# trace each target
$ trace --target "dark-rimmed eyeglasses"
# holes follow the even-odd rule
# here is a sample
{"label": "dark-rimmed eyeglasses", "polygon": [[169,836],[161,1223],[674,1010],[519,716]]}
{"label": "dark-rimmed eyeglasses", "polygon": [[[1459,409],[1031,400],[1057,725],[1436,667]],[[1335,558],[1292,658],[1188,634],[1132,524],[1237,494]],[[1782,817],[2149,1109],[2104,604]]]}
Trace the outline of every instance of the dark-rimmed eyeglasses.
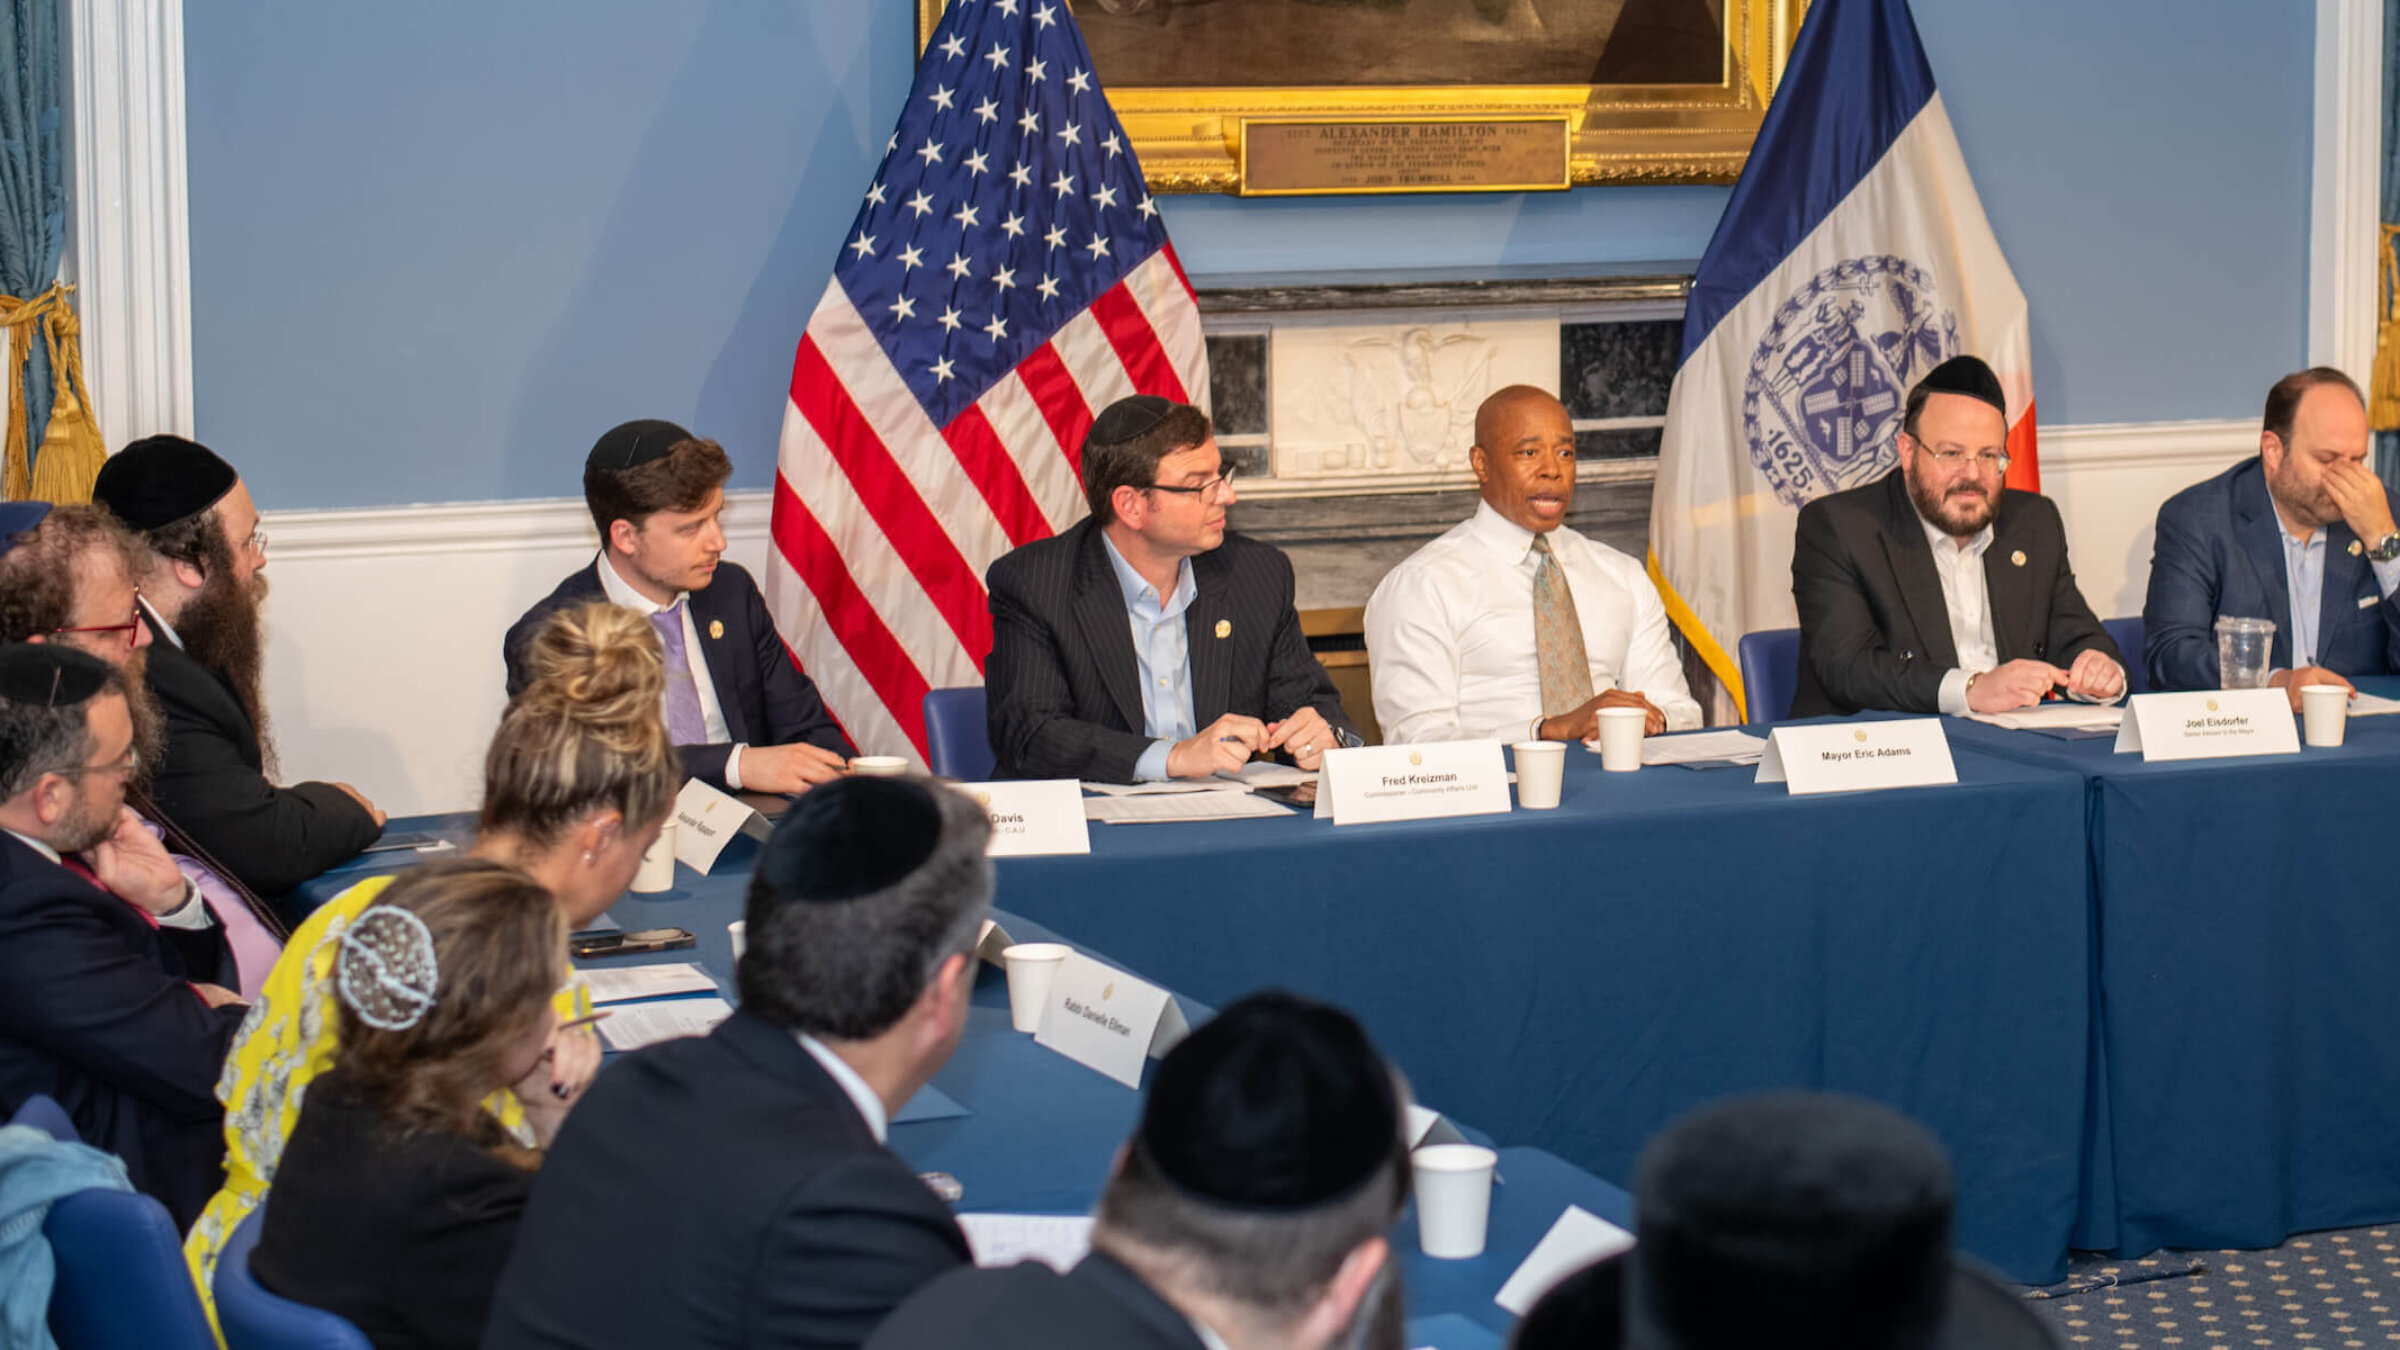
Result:
{"label": "dark-rimmed eyeglasses", "polygon": [[1236,470],[1228,469],[1217,477],[1198,484],[1181,486],[1158,484],[1152,484],[1148,490],[1161,491],[1196,496],[1205,503],[1213,503],[1232,493]]}

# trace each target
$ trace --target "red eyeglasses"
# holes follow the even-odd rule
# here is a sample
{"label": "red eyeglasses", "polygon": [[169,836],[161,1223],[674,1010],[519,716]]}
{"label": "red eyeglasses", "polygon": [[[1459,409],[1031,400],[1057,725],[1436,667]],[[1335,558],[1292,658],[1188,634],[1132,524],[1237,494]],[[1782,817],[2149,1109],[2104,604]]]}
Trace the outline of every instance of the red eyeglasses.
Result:
{"label": "red eyeglasses", "polygon": [[135,608],[128,623],[108,625],[64,627],[48,630],[46,636],[57,636],[81,634],[121,634],[129,647],[136,640],[137,630],[142,626],[143,620],[137,590]]}

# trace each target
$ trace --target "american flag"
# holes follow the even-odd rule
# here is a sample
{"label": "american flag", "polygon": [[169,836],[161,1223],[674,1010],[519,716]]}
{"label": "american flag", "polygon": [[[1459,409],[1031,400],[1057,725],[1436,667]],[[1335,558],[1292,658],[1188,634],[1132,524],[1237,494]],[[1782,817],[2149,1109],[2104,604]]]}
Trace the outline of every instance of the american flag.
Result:
{"label": "american flag", "polygon": [[952,0],[923,55],[904,111],[798,349],[781,439],[765,594],[782,635],[862,751],[924,754],[923,698],[928,689],[977,684],[992,641],[982,576],[998,556],[1071,525],[1086,511],[1078,480],[1080,442],[1098,409],[1138,392],[1206,405],[1206,359],[1198,310],[1131,147],[1092,73],[1092,61],[1063,0]]}

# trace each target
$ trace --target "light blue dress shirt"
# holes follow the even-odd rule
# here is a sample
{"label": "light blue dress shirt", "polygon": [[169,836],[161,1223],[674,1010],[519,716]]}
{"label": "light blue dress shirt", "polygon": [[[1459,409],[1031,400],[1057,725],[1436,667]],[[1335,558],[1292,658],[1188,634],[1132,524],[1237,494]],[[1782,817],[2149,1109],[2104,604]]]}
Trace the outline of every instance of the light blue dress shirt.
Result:
{"label": "light blue dress shirt", "polygon": [[1166,781],[1168,754],[1174,744],[1191,736],[1196,730],[1184,615],[1196,597],[1196,585],[1190,559],[1181,560],[1174,594],[1163,601],[1155,587],[1138,575],[1104,534],[1103,543],[1125,599],[1147,733],[1154,741],[1137,760],[1134,775],[1136,782]]}
{"label": "light blue dress shirt", "polygon": [[[2325,529],[2314,530],[2306,542],[2296,539],[2288,529],[2278,528],[2285,555],[2288,595],[2292,626],[2291,639],[2292,669],[2316,664],[2328,535]],[[2371,562],[2380,596],[2389,597],[2400,583],[2400,558],[2387,562]]]}

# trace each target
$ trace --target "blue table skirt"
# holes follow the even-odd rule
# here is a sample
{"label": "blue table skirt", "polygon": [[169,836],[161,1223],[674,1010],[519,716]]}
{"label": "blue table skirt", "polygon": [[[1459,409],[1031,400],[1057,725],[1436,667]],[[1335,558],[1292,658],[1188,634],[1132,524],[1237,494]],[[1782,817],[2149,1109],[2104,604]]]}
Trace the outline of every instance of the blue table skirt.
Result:
{"label": "blue table skirt", "polygon": [[[2086,776],[2096,884],[2101,1019],[2097,1052],[2107,1090],[2097,1104],[2078,1246],[2137,1254],[2161,1247],[2263,1247],[2305,1230],[2400,1220],[2400,868],[2395,868],[2393,804],[2400,794],[2400,716],[2351,720],[2343,747],[2286,756],[2148,764],[2105,739],[2069,741],[1954,720],[1954,743]],[[2361,681],[2372,692],[2400,695],[2400,679]]]}

